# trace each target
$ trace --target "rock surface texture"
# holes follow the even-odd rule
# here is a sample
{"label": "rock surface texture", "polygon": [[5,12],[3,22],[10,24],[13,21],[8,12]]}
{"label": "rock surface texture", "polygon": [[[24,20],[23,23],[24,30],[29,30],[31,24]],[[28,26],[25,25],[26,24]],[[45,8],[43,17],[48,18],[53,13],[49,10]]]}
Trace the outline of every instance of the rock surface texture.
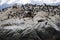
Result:
{"label": "rock surface texture", "polygon": [[60,6],[56,6],[44,5],[45,6],[41,5],[37,5],[27,4],[25,5],[20,6],[16,5],[12,6],[11,7],[0,10],[0,40],[60,40],[60,11],[59,13],[60,9]]}

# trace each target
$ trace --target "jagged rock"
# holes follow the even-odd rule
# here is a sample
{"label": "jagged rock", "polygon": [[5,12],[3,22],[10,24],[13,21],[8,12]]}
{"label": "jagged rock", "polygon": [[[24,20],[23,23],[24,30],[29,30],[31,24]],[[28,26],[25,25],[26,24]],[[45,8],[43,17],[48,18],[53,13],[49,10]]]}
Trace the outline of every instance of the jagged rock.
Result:
{"label": "jagged rock", "polygon": [[[16,29],[16,30],[13,30],[13,29],[11,30],[11,29],[8,29],[6,30],[6,29],[3,30],[3,29],[0,29],[0,31],[1,32],[0,35],[2,35],[2,36],[0,36],[1,37],[1,40],[57,40],[57,39],[60,40],[60,34],[59,34],[60,33],[59,30],[57,30],[54,23],[52,24],[52,22],[50,23],[50,21],[45,21],[45,22],[42,22],[38,24],[38,26],[37,26],[36,27],[34,26],[34,27],[28,27],[28,28],[24,28],[24,29]],[[4,35],[6,35],[4,36]],[[47,23],[46,23],[47,22]],[[2,38],[3,37],[3,38]]]}
{"label": "jagged rock", "polygon": [[41,11],[42,12],[37,12],[35,17],[34,15],[33,21],[34,20],[35,21],[42,20],[46,20],[46,16],[48,16],[48,13]]}
{"label": "jagged rock", "polygon": [[[30,5],[28,4],[28,5],[27,4],[20,7],[20,6],[16,5],[15,6],[12,6],[8,8],[6,10],[4,9],[0,12],[0,40],[60,40],[60,18],[59,17],[60,17],[59,12],[58,11],[60,11],[58,6],[58,7],[57,6],[55,7],[55,6],[45,5],[43,6],[43,5],[40,6],[40,5],[32,5],[32,4]],[[5,10],[5,11],[4,10]],[[56,13],[57,12],[57,13]],[[57,14],[58,13],[58,14]]]}

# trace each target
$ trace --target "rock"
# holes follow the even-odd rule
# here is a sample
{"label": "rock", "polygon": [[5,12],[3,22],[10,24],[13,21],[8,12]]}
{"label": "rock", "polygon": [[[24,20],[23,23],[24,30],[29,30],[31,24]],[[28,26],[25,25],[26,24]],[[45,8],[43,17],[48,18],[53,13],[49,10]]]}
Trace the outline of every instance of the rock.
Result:
{"label": "rock", "polygon": [[[15,6],[12,6],[8,8],[6,10],[4,9],[2,11],[0,11],[0,40],[60,40],[60,18],[59,19],[60,16],[58,11],[60,10],[58,9],[60,7],[50,6],[50,5],[46,5],[46,4],[45,5],[32,5],[32,4],[27,4],[22,6],[22,7],[16,5]],[[5,10],[5,11],[4,10]],[[57,13],[56,13],[57,12]],[[57,14],[58,13],[58,14]]]}
{"label": "rock", "polygon": [[37,15],[35,16],[34,16],[33,20],[35,21],[42,20],[46,20],[45,16],[49,16],[44,12],[39,12],[35,14]]}

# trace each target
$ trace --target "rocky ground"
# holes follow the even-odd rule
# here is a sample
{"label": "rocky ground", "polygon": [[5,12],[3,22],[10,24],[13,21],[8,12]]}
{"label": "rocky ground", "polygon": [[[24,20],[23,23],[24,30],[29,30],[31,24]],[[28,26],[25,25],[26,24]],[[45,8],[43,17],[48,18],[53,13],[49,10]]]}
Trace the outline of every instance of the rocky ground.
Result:
{"label": "rocky ground", "polygon": [[60,6],[56,6],[44,5],[36,5],[28,4],[20,6],[15,4],[15,5],[8,8],[7,8],[0,10],[0,40],[60,40]]}

